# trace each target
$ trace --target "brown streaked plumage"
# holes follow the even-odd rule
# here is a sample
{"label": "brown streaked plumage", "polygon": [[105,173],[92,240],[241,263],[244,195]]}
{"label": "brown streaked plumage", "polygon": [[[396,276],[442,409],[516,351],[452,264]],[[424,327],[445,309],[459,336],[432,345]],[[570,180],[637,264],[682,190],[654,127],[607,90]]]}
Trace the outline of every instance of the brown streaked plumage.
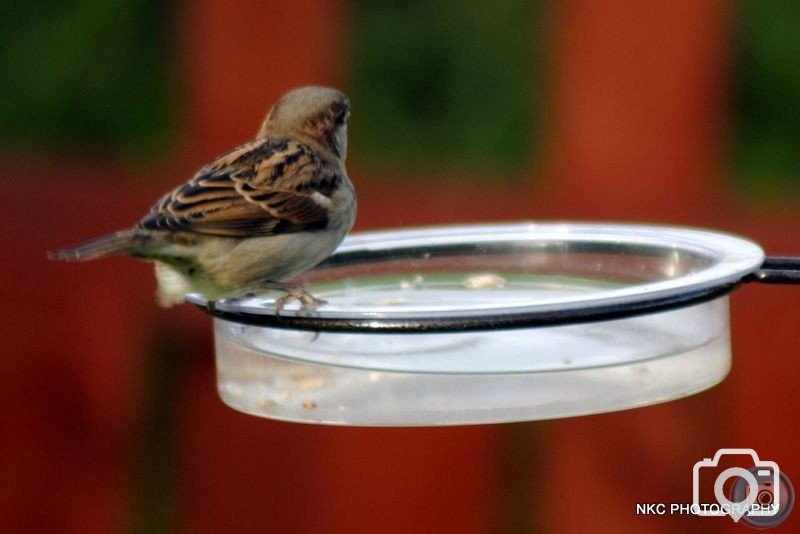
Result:
{"label": "brown streaked plumage", "polygon": [[199,292],[210,300],[234,297],[261,289],[283,289],[289,293],[277,302],[279,309],[289,297],[299,298],[305,305],[319,302],[287,280],[319,263],[332,253],[352,225],[355,213],[355,194],[344,167],[349,101],[340,91],[319,87],[305,87],[288,92],[270,110],[255,139],[223,154],[197,172],[193,178],[163,197],[135,227],[90,241],[75,247],[49,253],[52,259],[81,261],[122,253],[155,262],[162,303],[168,304],[182,300],[186,293]]}
{"label": "brown streaked plumage", "polygon": [[309,145],[286,138],[267,138],[245,144],[220,157],[189,181],[162,198],[138,226],[145,229],[158,230],[190,231],[201,234],[235,237],[244,237],[270,235],[283,232],[324,229],[328,224],[327,209],[315,200],[311,193],[317,192],[329,198],[344,178],[334,166],[324,164]]}

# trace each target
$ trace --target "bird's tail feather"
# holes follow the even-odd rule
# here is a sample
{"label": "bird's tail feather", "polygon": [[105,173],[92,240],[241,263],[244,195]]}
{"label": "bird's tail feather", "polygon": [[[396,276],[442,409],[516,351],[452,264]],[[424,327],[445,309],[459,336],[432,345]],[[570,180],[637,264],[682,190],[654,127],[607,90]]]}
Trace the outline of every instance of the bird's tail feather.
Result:
{"label": "bird's tail feather", "polygon": [[82,244],[73,247],[47,252],[48,258],[55,260],[74,261],[86,261],[110,255],[128,252],[142,245],[147,240],[147,236],[140,234],[136,230],[132,229],[96,238]]}

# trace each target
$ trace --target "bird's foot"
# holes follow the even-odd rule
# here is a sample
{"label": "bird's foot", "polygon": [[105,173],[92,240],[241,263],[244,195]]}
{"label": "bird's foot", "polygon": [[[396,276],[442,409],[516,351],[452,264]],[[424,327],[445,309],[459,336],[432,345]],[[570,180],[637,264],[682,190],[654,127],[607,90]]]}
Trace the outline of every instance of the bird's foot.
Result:
{"label": "bird's foot", "polygon": [[265,289],[274,289],[284,291],[286,294],[275,300],[275,314],[279,317],[285,306],[293,300],[299,300],[301,312],[307,315],[315,311],[318,307],[327,303],[327,301],[316,297],[309,293],[300,284],[276,283],[270,283],[264,286]]}
{"label": "bird's foot", "polygon": [[301,305],[301,311],[305,314],[309,314],[317,309],[318,307],[327,303],[327,301],[315,297],[306,291],[300,286],[287,290],[287,294],[277,299],[275,303],[275,310],[276,316],[279,316],[286,304],[293,300],[299,301]]}

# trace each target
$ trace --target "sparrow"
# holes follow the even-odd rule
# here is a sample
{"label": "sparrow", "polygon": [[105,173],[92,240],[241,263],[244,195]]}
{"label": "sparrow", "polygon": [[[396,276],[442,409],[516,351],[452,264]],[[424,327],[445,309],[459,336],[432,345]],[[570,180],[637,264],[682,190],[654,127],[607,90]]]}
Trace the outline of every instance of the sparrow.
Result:
{"label": "sparrow", "polygon": [[219,156],[201,169],[189,180],[161,198],[134,227],[97,238],[76,246],[47,253],[52,260],[85,261],[116,254],[125,254],[154,263],[160,303],[165,306],[181,302],[188,293],[198,293],[207,300],[212,311],[216,300],[236,298],[266,290],[279,290],[286,293],[275,301],[276,314],[292,299],[299,300],[304,310],[325,303],[289,280],[315,266],[330,256],[352,227],[356,211],[356,195],[345,169],[349,99],[338,90],[322,87],[301,87],[288,92],[269,111],[255,138]]}

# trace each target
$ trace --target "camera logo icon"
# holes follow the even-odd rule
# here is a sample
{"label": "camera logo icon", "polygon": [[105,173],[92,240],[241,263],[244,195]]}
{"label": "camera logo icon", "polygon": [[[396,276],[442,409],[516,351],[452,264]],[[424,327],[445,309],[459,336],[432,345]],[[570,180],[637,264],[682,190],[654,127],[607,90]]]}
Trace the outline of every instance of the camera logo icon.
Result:
{"label": "camera logo icon", "polygon": [[[753,526],[762,527],[774,526],[783,521],[791,510],[794,500],[794,493],[790,482],[774,461],[760,460],[754,449],[740,448],[724,448],[717,451],[713,459],[707,458],[695,463],[693,470],[693,490],[692,513],[702,516],[721,516],[728,515],[736,522],[743,518],[745,522]],[[700,490],[702,477],[713,477],[716,472],[716,477],[713,484],[715,503],[701,503]],[[740,457],[747,456],[747,463],[753,462],[751,467],[728,467],[720,472],[720,462],[727,456]],[[729,488],[726,495],[725,487]]]}

